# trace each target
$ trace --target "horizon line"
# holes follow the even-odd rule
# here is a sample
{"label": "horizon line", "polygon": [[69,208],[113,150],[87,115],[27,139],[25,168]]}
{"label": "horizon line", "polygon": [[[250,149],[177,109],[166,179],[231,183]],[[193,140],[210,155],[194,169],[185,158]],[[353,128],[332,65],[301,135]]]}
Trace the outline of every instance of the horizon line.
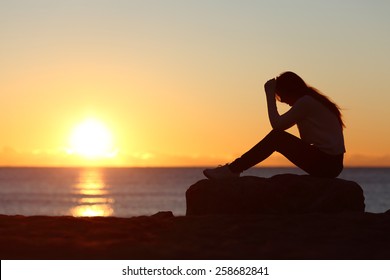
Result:
{"label": "horizon line", "polygon": [[[179,169],[180,168],[184,169],[197,168],[208,168],[214,166],[206,165],[193,165],[195,166],[187,165],[178,165],[166,166],[162,165],[140,166],[142,165],[136,166],[100,166],[96,165],[96,166],[91,165],[79,166],[75,165],[75,166],[70,165],[66,166],[67,165],[61,166],[35,165],[31,166],[25,165],[0,165],[0,168],[4,169],[19,168],[112,168],[112,169],[116,168],[118,169],[137,168],[141,169],[142,168],[161,168],[159,169],[167,168],[165,169],[175,168]],[[348,165],[343,167],[345,169],[360,168],[369,169],[390,168],[390,165]],[[277,165],[273,166],[255,166],[250,169],[272,169],[276,168],[295,169],[299,169],[301,168],[291,165],[292,166],[286,165]]]}

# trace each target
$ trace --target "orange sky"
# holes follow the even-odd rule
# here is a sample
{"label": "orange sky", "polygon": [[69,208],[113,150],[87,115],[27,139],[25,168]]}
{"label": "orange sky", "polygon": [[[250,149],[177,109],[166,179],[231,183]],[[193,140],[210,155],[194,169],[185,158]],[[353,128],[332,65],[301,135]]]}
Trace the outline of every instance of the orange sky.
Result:
{"label": "orange sky", "polygon": [[[0,166],[63,166],[86,165],[131,166],[182,166],[222,164],[231,161],[264,137],[270,130],[263,87],[264,82],[286,70],[292,70],[329,96],[342,107],[347,127],[345,133],[347,152],[345,165],[390,165],[390,134],[387,130],[390,113],[390,85],[387,81],[390,67],[390,39],[388,35],[390,4],[385,1],[321,1],[169,1],[37,1],[17,0],[0,2],[0,33],[2,40],[0,47]],[[88,119],[98,120],[111,134],[111,149],[116,155],[89,158],[72,152],[71,138],[75,128]],[[285,165],[289,163],[275,155],[263,165]]]}

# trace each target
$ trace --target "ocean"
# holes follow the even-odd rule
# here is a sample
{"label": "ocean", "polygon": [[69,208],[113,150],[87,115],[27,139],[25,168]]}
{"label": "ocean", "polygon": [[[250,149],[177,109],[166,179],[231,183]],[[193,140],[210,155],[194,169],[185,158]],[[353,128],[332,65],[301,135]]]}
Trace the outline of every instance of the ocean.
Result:
{"label": "ocean", "polygon": [[[204,178],[202,172],[203,168],[0,168],[0,214],[9,215],[41,215],[56,216],[60,215],[83,216],[107,216],[128,217],[154,214],[160,211],[172,211],[176,216],[185,215],[186,204],[185,199],[185,192],[190,185]],[[359,183],[363,189],[365,197],[366,211],[376,213],[386,212],[390,207],[390,168],[346,168],[339,177]],[[269,177],[282,173],[305,174],[297,168],[254,168],[247,171],[242,175],[252,175],[262,177]]]}

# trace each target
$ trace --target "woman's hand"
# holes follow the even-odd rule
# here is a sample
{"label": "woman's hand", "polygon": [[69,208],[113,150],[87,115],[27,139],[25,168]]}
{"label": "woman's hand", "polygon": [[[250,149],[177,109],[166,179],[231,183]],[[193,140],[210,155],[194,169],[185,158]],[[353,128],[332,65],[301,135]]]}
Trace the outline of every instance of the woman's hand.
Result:
{"label": "woman's hand", "polygon": [[276,83],[276,79],[274,78],[272,79],[267,81],[264,86],[265,91],[267,96],[269,95],[273,96],[275,95]]}

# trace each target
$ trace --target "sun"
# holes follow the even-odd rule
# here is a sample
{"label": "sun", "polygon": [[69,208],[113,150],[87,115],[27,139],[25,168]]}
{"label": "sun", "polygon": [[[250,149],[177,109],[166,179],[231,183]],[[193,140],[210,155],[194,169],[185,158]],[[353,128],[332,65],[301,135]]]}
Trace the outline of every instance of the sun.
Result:
{"label": "sun", "polygon": [[113,138],[111,133],[107,127],[100,121],[96,119],[87,119],[75,127],[71,135],[70,140],[70,153],[79,155],[88,158],[92,159],[97,158],[105,158],[114,157],[116,154],[113,144]]}

